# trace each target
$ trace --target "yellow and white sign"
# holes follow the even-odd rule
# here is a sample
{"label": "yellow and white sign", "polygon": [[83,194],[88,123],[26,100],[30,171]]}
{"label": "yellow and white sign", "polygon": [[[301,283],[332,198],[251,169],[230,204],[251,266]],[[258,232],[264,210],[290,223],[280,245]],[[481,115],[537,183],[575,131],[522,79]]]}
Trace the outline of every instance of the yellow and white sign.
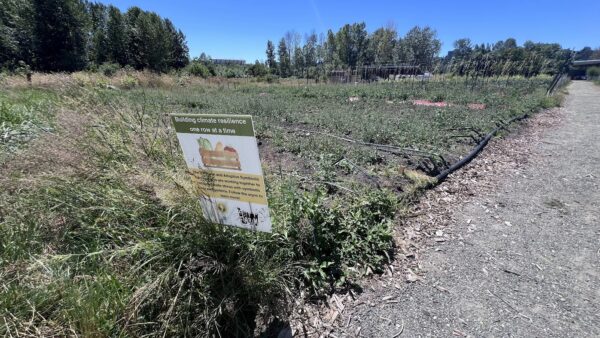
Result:
{"label": "yellow and white sign", "polygon": [[200,193],[202,206],[206,217],[212,222],[261,231],[272,232],[263,174],[251,115],[221,115],[173,114],[172,118],[190,175]]}

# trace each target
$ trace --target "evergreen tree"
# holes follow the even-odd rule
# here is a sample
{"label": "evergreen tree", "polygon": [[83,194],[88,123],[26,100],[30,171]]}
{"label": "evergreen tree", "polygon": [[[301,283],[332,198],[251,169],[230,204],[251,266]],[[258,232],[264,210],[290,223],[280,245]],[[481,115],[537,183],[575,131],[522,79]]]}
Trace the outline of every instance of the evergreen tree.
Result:
{"label": "evergreen tree", "polygon": [[316,66],[317,62],[317,35],[313,32],[306,38],[306,42],[303,48],[303,55],[305,67],[312,67]]}
{"label": "evergreen tree", "polygon": [[91,31],[91,38],[88,42],[88,59],[89,61],[98,65],[103,63],[109,60],[110,51],[106,34],[107,30],[107,8],[103,4],[95,3],[90,3],[88,6],[88,17],[89,31]]}
{"label": "evergreen tree", "polygon": [[84,17],[85,13],[83,4],[76,0],[33,0],[33,8],[35,24],[34,31],[35,50],[38,69],[45,71],[74,71],[83,69],[86,65],[86,48],[84,28]]}
{"label": "evergreen tree", "polygon": [[0,64],[6,64],[10,61],[15,62],[18,56],[19,47],[14,36],[16,23],[17,9],[15,2],[11,0],[7,0],[6,3],[3,3],[4,7],[0,13]]}
{"label": "evergreen tree", "polygon": [[155,71],[164,71],[168,69],[170,54],[169,48],[170,46],[170,37],[166,29],[166,26],[164,22],[157,14],[153,13],[143,12],[138,18],[136,22],[136,27],[139,32],[141,41],[145,42],[141,47],[144,56],[142,59],[143,68],[148,68]]}
{"label": "evergreen tree", "polygon": [[282,38],[279,43],[278,46],[279,68],[279,72],[280,76],[284,77],[288,77],[291,73],[291,67],[290,54],[289,54],[286,42],[284,38]]}
{"label": "evergreen tree", "polygon": [[267,65],[269,69],[272,73],[276,72],[277,66],[274,47],[273,43],[269,40],[267,43],[266,55],[267,59]]}
{"label": "evergreen tree", "polygon": [[336,36],[331,29],[327,31],[327,36],[324,48],[324,62],[332,67],[336,67],[338,63],[337,52],[336,40]]}
{"label": "evergreen tree", "polygon": [[117,63],[123,66],[128,64],[128,60],[126,28],[123,16],[119,9],[111,5],[108,10],[108,16],[106,28],[106,37],[108,49],[109,59],[112,63]]}
{"label": "evergreen tree", "polygon": [[146,59],[144,46],[149,41],[144,41],[138,27],[138,19],[142,14],[142,10],[138,7],[130,7],[125,15],[126,27],[126,47],[128,64],[137,69],[142,69],[145,67],[144,60]]}
{"label": "evergreen tree", "polygon": [[139,69],[146,68],[158,71],[184,67],[188,63],[189,55],[184,34],[168,20],[164,20],[154,13],[146,12],[137,7],[131,7],[124,16],[115,6],[106,6],[100,3],[92,3],[85,0],[0,0],[0,67],[12,69],[24,63],[42,71],[73,71],[82,69],[90,65],[112,62],[122,65],[131,65]]}
{"label": "evergreen tree", "polygon": [[2,0],[2,10],[0,10],[0,68],[4,67],[11,69],[16,68],[21,62],[32,66],[34,53],[33,38],[34,33],[33,28],[33,13],[30,1],[8,0]]}
{"label": "evergreen tree", "polygon": [[185,36],[181,30],[176,30],[173,24],[169,19],[165,19],[165,26],[168,34],[169,44],[169,56],[168,65],[170,68],[179,69],[185,67],[189,62],[189,51],[185,40]]}
{"label": "evergreen tree", "polygon": [[299,46],[294,49],[293,58],[293,66],[294,72],[296,76],[300,76],[303,74],[305,65],[304,58],[302,51],[303,50]]}

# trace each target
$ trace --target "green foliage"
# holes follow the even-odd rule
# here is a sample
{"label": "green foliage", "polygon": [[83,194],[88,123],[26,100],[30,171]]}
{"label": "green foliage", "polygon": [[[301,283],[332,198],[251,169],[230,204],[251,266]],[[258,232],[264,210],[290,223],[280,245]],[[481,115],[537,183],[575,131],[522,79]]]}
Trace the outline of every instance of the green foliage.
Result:
{"label": "green foliage", "polygon": [[21,145],[31,140],[35,135],[44,130],[48,130],[51,126],[50,121],[53,115],[57,98],[53,93],[37,89],[22,90],[15,96],[0,94],[0,164],[4,161],[6,156],[18,149]]}
{"label": "green foliage", "polygon": [[31,1],[3,0],[1,5],[2,9],[0,12],[0,69],[4,68],[11,70],[18,66],[19,61],[28,64],[32,64],[34,51],[34,28],[32,24],[33,20],[33,9]]}
{"label": "green foliage", "polygon": [[112,63],[104,63],[98,67],[98,72],[99,72],[108,77],[112,77],[114,75],[121,69],[120,65]]}
{"label": "green foliage", "polygon": [[552,74],[565,71],[571,56],[571,52],[555,43],[534,43],[528,40],[522,46],[518,46],[515,40],[511,38],[498,42],[493,45],[472,45],[470,39],[465,38],[455,41],[454,50],[450,52],[441,65],[446,71],[454,73],[458,75],[475,77],[482,76],[514,76],[518,75],[529,77],[541,74]]}
{"label": "green foliage", "polygon": [[280,76],[286,77],[292,74],[290,52],[286,43],[285,39],[282,38],[278,44],[279,72]]}
{"label": "green foliage", "polygon": [[[318,78],[318,73],[323,73],[324,69],[331,70],[337,68],[350,68],[354,69],[360,66],[373,64],[380,65],[395,63],[403,63],[420,64],[423,69],[432,69],[442,44],[437,38],[435,30],[428,27],[414,27],[402,38],[398,38],[395,28],[380,28],[370,35],[367,31],[365,23],[344,24],[337,32],[327,31],[327,40],[319,45],[316,33],[312,33],[306,37],[304,45],[299,44],[300,37],[295,32],[288,32],[285,37],[280,40],[278,49],[279,63],[279,74],[283,77],[294,75],[300,77]],[[269,54],[267,49],[267,58]]]}
{"label": "green foliage", "polygon": [[370,41],[373,54],[373,63],[383,65],[392,64],[397,57],[395,57],[395,53],[397,42],[397,33],[395,29],[391,28],[378,28],[373,34]]}
{"label": "green foliage", "polygon": [[134,77],[128,74],[126,74],[120,81],[120,88],[125,89],[131,89],[136,87],[139,85],[139,81]]}
{"label": "green foliage", "polygon": [[[365,65],[413,65],[419,67],[415,71],[419,73],[449,73],[471,77],[514,76],[518,75],[530,77],[542,74],[553,74],[566,71],[572,52],[556,43],[534,43],[528,40],[522,46],[518,46],[516,40],[511,38],[492,44],[473,45],[468,38],[459,39],[454,44],[454,49],[444,58],[439,57],[441,43],[435,30],[427,26],[423,27],[416,26],[400,37],[393,26],[380,28],[369,34],[364,23],[345,24],[336,32],[328,30],[325,41],[318,44],[315,33],[308,34],[302,46],[300,35],[292,31],[286,33],[278,44],[279,73],[281,77],[295,76],[299,77],[316,78],[332,70],[351,69],[356,70]],[[267,47],[267,59],[272,61],[268,64],[275,64],[272,53]],[[588,56],[599,54],[590,49],[584,54]]]}
{"label": "green foliage", "polygon": [[600,47],[598,48],[592,49],[591,47],[587,46],[580,50],[575,53],[574,60],[585,60],[600,59]]}
{"label": "green foliage", "polygon": [[586,70],[586,74],[589,79],[598,79],[600,76],[600,67],[590,67]]}
{"label": "green foliage", "polygon": [[45,71],[73,71],[85,69],[86,61],[86,41],[84,29],[85,11],[84,4],[78,0],[32,0],[34,15],[34,38],[36,49],[36,68]]}
{"label": "green foliage", "polygon": [[198,76],[203,78],[207,78],[211,75],[210,71],[203,63],[199,62],[192,62],[187,68],[187,73],[194,76]]}
{"label": "green foliage", "polygon": [[263,64],[258,61],[256,61],[253,65],[248,68],[248,74],[255,77],[262,77],[266,76],[269,72],[269,69]]}
{"label": "green foliage", "polygon": [[345,66],[354,68],[358,65],[363,64],[369,64],[370,60],[367,48],[368,48],[369,42],[368,34],[366,30],[366,25],[363,21],[363,23],[346,24],[337,32],[335,41],[337,54],[337,59]]}
{"label": "green foliage", "polygon": [[562,101],[562,97],[559,95],[554,95],[552,96],[544,97],[540,99],[539,107],[546,109],[551,108],[558,107],[561,105]]}
{"label": "green foliage", "polygon": [[277,70],[277,65],[275,53],[275,48],[273,42],[269,40],[267,43],[266,55],[267,57],[267,68],[268,66],[270,72],[275,73]]}
{"label": "green foliage", "polygon": [[0,68],[13,69],[20,60],[30,65],[36,70],[45,71],[75,71],[94,67],[107,62],[122,65],[130,65],[138,69],[149,69],[157,71],[165,71],[182,68],[188,63],[189,55],[184,34],[175,28],[171,21],[160,18],[157,14],[144,11],[136,7],[130,9],[125,16],[116,7],[79,0],[28,0],[24,1],[6,0],[1,4],[3,9],[0,15]]}
{"label": "green foliage", "polygon": [[392,219],[395,212],[396,202],[393,195],[376,191],[367,192],[356,198],[351,197],[346,200],[332,200],[321,188],[311,193],[298,193],[293,187],[284,185],[280,192],[276,193],[270,204],[276,212],[275,219],[279,227],[278,232],[286,239],[292,242],[294,260],[300,262],[304,267],[302,275],[315,294],[322,295],[337,287],[343,286],[355,277],[380,271],[389,260],[392,246]]}
{"label": "green foliage", "polygon": [[433,70],[433,66],[437,55],[439,54],[441,47],[441,41],[437,38],[437,34],[435,30],[428,27],[423,28],[416,26],[409,31],[398,43],[397,50],[398,60],[420,65],[423,70]]}
{"label": "green foliage", "polygon": [[259,81],[270,83],[278,83],[279,81],[279,77],[275,75],[271,74],[267,74],[267,75],[258,78],[258,82]]}

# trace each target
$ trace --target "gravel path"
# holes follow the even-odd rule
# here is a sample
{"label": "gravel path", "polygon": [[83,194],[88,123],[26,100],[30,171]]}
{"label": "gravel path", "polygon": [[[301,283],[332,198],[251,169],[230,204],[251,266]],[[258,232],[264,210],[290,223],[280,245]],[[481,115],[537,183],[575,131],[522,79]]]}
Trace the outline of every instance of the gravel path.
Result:
{"label": "gravel path", "polygon": [[[381,279],[379,286],[369,288],[348,305],[332,334],[338,336],[395,337],[600,337],[600,86],[578,80],[568,87],[569,94],[559,115],[561,121],[550,126],[533,120],[537,137],[532,141],[525,130],[513,140],[509,138],[495,143],[463,173],[461,180],[470,179],[475,187],[468,199],[447,205],[452,211],[437,218],[427,214],[415,222],[426,222],[423,217],[448,223],[422,237],[431,244],[414,258],[415,274],[420,276],[417,282],[407,284],[406,271]],[[452,179],[442,184],[430,204],[434,209],[436,204],[453,184]],[[487,168],[499,176],[477,175]],[[418,228],[412,232],[427,232]],[[511,152],[521,155],[509,156]]]}

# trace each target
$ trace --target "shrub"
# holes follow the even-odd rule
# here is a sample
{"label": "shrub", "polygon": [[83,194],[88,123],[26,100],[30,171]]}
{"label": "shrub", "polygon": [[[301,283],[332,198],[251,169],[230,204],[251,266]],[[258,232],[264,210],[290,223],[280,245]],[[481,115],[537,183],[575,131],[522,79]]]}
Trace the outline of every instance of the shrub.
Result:
{"label": "shrub", "polygon": [[187,71],[190,75],[197,76],[204,78],[206,78],[210,76],[210,70],[203,64],[199,62],[193,62],[188,66]]}
{"label": "shrub", "polygon": [[587,69],[586,74],[589,79],[595,79],[600,78],[600,67],[591,67]]}
{"label": "shrub", "polygon": [[314,295],[324,295],[336,287],[347,286],[349,281],[358,276],[380,271],[389,260],[389,254],[392,248],[392,220],[396,206],[395,196],[379,191],[369,191],[359,196],[334,201],[326,192],[326,187],[311,193],[301,193],[290,186],[283,186],[271,203],[276,212],[274,217],[280,228],[278,233],[287,240],[294,261],[299,262],[303,268],[302,277]]}
{"label": "shrub", "polygon": [[114,76],[117,72],[121,68],[120,65],[113,63],[104,63],[98,67],[98,71],[102,74],[108,77],[110,77]]}
{"label": "shrub", "polygon": [[120,83],[120,87],[123,89],[131,89],[135,87],[139,84],[138,80],[134,77],[130,75],[126,75],[121,79]]}
{"label": "shrub", "polygon": [[256,60],[255,64],[248,68],[248,74],[255,77],[262,77],[267,75],[269,71],[265,65],[257,61]]}
{"label": "shrub", "polygon": [[228,78],[232,78],[241,77],[232,69],[227,69],[227,71],[225,73],[225,77]]}

